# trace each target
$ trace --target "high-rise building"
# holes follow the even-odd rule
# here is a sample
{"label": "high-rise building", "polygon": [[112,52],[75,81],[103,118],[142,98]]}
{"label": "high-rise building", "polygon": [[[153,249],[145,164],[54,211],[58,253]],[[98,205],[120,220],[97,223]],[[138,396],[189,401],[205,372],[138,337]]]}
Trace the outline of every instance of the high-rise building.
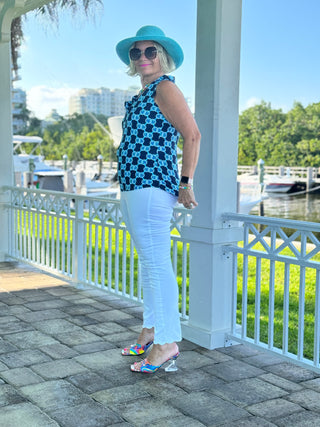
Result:
{"label": "high-rise building", "polygon": [[25,128],[27,124],[26,121],[26,92],[19,88],[12,88],[12,115],[13,133],[16,134]]}
{"label": "high-rise building", "polygon": [[124,90],[118,89],[100,88],[98,89],[81,89],[77,94],[70,97],[69,102],[69,114],[71,115],[75,113],[82,114],[89,112],[97,115],[102,114],[106,116],[115,116],[125,114],[124,102],[130,100],[135,95],[137,94],[137,89],[132,89]]}

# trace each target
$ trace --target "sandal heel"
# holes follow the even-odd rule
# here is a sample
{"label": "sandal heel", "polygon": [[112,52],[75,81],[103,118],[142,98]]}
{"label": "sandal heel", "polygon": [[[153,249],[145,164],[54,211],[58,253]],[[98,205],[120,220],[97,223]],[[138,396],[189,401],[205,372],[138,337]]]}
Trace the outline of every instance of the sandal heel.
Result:
{"label": "sandal heel", "polygon": [[165,372],[174,372],[178,370],[178,368],[176,364],[176,359],[172,359],[168,365],[165,369]]}
{"label": "sandal heel", "polygon": [[147,359],[145,359],[141,362],[136,362],[132,365],[131,366],[131,371],[133,372],[150,373],[148,374],[153,373],[159,370],[161,367],[169,362],[169,364],[165,369],[166,372],[174,372],[178,370],[177,366],[176,365],[176,360],[178,357],[180,353],[178,351],[178,353],[166,360],[165,362],[158,366],[150,364]]}

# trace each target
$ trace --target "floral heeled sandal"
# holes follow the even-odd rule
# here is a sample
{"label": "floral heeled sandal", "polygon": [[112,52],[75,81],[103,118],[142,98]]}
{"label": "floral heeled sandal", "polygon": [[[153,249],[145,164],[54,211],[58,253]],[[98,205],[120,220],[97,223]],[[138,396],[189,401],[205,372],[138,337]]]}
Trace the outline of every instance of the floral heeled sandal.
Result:
{"label": "floral heeled sandal", "polygon": [[141,362],[136,362],[132,365],[131,366],[131,371],[133,372],[148,373],[154,373],[158,370],[164,365],[168,362],[170,362],[166,368],[165,369],[166,372],[173,372],[178,370],[177,366],[176,365],[176,360],[178,357],[180,353],[178,351],[175,355],[169,358],[163,363],[160,365],[153,365],[148,362],[147,358],[145,359]]}
{"label": "floral heeled sandal", "polygon": [[151,341],[145,345],[136,344],[132,345],[128,348],[124,348],[121,353],[124,356],[135,356],[144,354],[153,343],[153,341]]}

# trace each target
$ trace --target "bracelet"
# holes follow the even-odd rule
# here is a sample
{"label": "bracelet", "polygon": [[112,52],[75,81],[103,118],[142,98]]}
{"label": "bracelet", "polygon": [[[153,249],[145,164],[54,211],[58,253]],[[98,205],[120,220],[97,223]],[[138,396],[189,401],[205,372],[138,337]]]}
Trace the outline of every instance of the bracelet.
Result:
{"label": "bracelet", "polygon": [[192,190],[192,184],[187,184],[181,185],[180,183],[179,188],[180,189],[185,189]]}

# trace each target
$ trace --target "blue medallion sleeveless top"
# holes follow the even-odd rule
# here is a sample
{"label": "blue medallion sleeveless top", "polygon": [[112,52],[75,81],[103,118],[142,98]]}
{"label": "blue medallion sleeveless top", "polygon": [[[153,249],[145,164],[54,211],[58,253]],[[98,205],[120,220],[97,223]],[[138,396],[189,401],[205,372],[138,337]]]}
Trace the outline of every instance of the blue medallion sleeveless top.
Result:
{"label": "blue medallion sleeveless top", "polygon": [[161,112],[154,99],[156,92],[157,85],[163,80],[169,80],[174,82],[174,77],[163,75],[148,86],[141,95],[135,95],[131,101],[125,103],[126,113],[122,124],[123,132],[123,136],[119,147],[117,151],[118,161],[118,177],[121,191],[129,191],[149,187],[154,187],[159,188],[177,196],[179,191],[179,178],[177,160],[177,142],[180,134],[177,131]]}

